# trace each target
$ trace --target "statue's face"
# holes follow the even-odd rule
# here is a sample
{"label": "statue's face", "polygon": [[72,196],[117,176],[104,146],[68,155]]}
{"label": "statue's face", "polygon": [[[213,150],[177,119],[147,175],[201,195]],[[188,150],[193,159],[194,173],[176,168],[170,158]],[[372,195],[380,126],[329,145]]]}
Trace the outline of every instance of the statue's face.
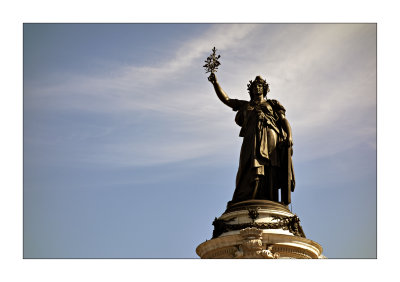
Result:
{"label": "statue's face", "polygon": [[254,85],[253,88],[253,96],[255,97],[259,97],[259,96],[263,97],[263,84],[259,83],[258,83]]}

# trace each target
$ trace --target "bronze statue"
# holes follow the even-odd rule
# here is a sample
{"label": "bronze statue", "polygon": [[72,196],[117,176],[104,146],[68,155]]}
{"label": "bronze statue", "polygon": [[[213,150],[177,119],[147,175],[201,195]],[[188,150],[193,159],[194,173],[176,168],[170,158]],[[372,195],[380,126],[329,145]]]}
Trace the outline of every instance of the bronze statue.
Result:
{"label": "bronze statue", "polygon": [[281,197],[280,202],[287,205],[291,202],[291,194],[294,190],[295,184],[295,180],[292,162],[293,147],[292,131],[289,123],[285,117],[285,109],[277,100],[267,99],[267,94],[270,90],[269,85],[261,76],[257,76],[253,82],[251,79],[247,87],[250,97],[250,101],[231,99],[222,89],[217,80],[215,73],[216,69],[220,64],[218,60],[221,56],[216,56],[214,46],[213,53],[207,58],[205,67],[207,72],[211,72],[208,79],[213,85],[216,93],[218,97],[223,103],[237,112],[235,121],[241,128],[239,136],[243,137],[243,141],[240,154],[239,166],[236,178],[236,188],[232,200],[228,204],[255,199],[269,200],[279,202],[279,189],[281,189]]}

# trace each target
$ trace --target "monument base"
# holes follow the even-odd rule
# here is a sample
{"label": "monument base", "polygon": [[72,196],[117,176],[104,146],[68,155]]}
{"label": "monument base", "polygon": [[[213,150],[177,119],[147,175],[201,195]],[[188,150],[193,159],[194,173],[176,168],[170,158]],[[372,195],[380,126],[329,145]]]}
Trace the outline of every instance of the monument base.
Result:
{"label": "monument base", "polygon": [[214,227],[213,238],[204,242],[197,247],[196,252],[201,258],[268,258],[272,259],[283,258],[325,258],[322,254],[322,247],[317,243],[306,238],[301,226],[299,218],[295,215],[291,213],[287,206],[276,202],[265,200],[250,200],[237,203],[229,203],[227,209],[219,218],[215,218],[213,223]]}

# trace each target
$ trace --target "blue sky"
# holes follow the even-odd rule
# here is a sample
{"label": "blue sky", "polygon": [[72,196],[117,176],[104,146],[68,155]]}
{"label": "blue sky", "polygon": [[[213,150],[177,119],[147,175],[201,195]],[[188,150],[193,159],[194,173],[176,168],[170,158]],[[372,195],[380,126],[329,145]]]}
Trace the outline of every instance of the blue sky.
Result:
{"label": "blue sky", "polygon": [[376,25],[371,24],[59,24],[24,24],[24,258],[196,258],[195,247],[212,236],[212,220],[223,212],[233,193],[241,141],[233,112],[218,100],[201,65],[215,45],[221,55],[221,65],[217,74],[219,82],[231,98],[248,99],[246,88],[248,81],[258,75],[265,77],[270,84],[269,98],[279,100],[285,107],[293,130],[296,183],[292,209],[299,217],[307,237],[321,244],[328,258],[376,258]]}

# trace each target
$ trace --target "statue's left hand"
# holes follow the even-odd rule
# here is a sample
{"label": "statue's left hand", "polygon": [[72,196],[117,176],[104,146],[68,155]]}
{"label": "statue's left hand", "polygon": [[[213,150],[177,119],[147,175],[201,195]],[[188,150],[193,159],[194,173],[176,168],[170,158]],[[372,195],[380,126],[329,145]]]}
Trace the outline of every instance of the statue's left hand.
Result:
{"label": "statue's left hand", "polygon": [[286,139],[286,143],[288,147],[292,147],[293,145],[293,141],[292,137],[290,137]]}
{"label": "statue's left hand", "polygon": [[293,139],[290,137],[286,139],[287,145],[290,149],[290,154],[292,157],[293,153]]}

